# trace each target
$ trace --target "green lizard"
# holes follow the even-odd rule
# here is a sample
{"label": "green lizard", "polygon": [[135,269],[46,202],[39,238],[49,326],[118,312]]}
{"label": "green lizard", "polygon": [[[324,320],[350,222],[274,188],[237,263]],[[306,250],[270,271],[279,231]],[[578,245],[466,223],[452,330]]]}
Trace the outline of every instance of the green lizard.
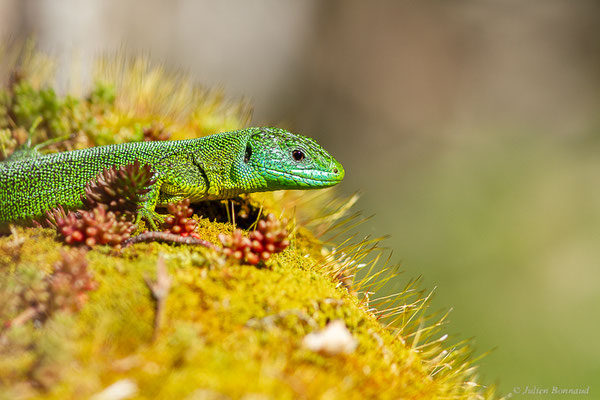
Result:
{"label": "green lizard", "polygon": [[41,217],[47,211],[59,205],[69,208],[82,207],[81,196],[87,183],[95,178],[105,168],[127,165],[137,160],[152,167],[155,180],[138,214],[138,221],[143,217],[153,229],[163,218],[155,212],[155,207],[188,197],[192,202],[230,198],[242,193],[288,189],[313,189],[333,186],[344,178],[344,168],[312,139],[291,133],[280,128],[250,128],[193,139],[176,141],[136,142],[98,147],[27,158],[22,155],[0,163],[0,224],[15,221]]}

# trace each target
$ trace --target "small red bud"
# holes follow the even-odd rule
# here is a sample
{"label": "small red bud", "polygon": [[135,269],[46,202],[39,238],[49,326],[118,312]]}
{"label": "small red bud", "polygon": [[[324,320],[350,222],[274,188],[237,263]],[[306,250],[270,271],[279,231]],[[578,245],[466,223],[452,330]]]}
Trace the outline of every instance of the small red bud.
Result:
{"label": "small red bud", "polygon": [[78,231],[74,231],[70,236],[74,241],[81,242],[84,238],[82,232]]}
{"label": "small red bud", "polygon": [[264,240],[264,236],[262,232],[258,231],[252,231],[250,235],[251,238],[261,242]]}
{"label": "small red bud", "polygon": [[263,247],[259,240],[253,240],[251,245],[251,249],[254,253],[258,253],[262,251],[263,249]]}
{"label": "small red bud", "polygon": [[252,265],[256,265],[259,261],[259,259],[257,255],[253,253],[248,253],[246,257],[247,264],[248,263]]}
{"label": "small red bud", "polygon": [[265,241],[268,243],[273,243],[275,239],[273,233],[269,232],[268,231],[265,235]]}
{"label": "small red bud", "polygon": [[259,221],[257,226],[259,231],[264,231],[266,228],[266,222],[263,220],[261,220]]}

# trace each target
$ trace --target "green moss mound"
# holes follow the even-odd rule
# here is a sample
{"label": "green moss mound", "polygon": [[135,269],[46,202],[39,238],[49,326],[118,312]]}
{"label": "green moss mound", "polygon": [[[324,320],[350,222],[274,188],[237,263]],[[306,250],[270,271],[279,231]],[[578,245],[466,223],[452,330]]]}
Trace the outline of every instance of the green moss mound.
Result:
{"label": "green moss mound", "polygon": [[[291,192],[257,194],[230,201],[205,203],[196,207],[200,236],[218,245],[217,234],[233,232],[234,226],[250,227],[262,213],[272,212],[290,218],[291,245],[260,268],[226,261],[209,248],[153,243],[137,244],[121,250],[98,246],[81,256],[99,286],[82,299],[82,309],[49,312],[42,318],[11,325],[23,312],[22,296],[43,296],[36,288],[73,249],[64,245],[50,228],[13,228],[12,233],[0,239],[0,399],[79,399],[83,398],[186,399],[362,399],[366,398],[471,399],[493,398],[493,390],[477,384],[476,370],[465,345],[444,349],[443,318],[434,322],[426,317],[427,296],[415,290],[414,280],[396,295],[374,299],[373,292],[397,276],[393,267],[380,265],[384,255],[377,247],[378,240],[336,242],[332,237],[359,221],[347,213],[355,199],[339,199],[332,190],[299,195]],[[35,143],[67,136],[47,149],[53,151],[134,140],[166,132],[173,138],[193,137],[246,125],[249,113],[245,105],[225,103],[221,94],[198,88],[182,77],[170,75],[142,59],[128,61],[120,57],[100,63],[92,87],[83,95],[58,96],[52,88],[51,60],[37,53],[25,52],[10,67],[0,94],[0,144],[7,155],[23,140],[23,133],[32,130]],[[311,350],[302,343],[306,335],[324,328],[333,320],[342,320],[358,345],[353,352],[331,354]],[[147,282],[157,279],[157,266],[164,264],[172,281],[161,312]],[[156,325],[157,312],[162,318]]]}

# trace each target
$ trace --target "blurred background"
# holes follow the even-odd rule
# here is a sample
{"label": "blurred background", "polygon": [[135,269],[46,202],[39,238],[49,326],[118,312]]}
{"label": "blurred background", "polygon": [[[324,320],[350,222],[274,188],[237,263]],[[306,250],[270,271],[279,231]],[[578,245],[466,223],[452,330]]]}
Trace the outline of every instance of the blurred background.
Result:
{"label": "blurred background", "polygon": [[0,37],[26,38],[35,35],[38,45],[64,63],[61,81],[69,80],[69,61],[75,56],[86,66],[94,55],[120,50],[145,54],[177,71],[187,71],[202,85],[223,87],[231,100],[246,98],[254,104],[253,125],[279,125],[316,138],[345,165],[347,173],[340,190],[345,193],[362,192],[359,208],[375,216],[362,230],[364,234],[393,236],[386,242],[405,271],[397,288],[421,274],[428,289],[436,287],[434,309],[453,308],[447,329],[457,339],[472,337],[478,354],[496,348],[480,365],[485,382],[499,384],[503,395],[523,386],[590,388],[590,394],[600,392],[600,312],[600,2],[581,0],[382,1],[240,0],[232,1],[0,0]]}

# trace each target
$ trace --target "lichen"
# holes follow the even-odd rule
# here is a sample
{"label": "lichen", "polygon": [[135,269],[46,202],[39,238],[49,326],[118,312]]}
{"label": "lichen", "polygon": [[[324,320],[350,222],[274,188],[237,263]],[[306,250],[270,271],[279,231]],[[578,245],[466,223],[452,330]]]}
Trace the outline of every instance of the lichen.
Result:
{"label": "lichen", "polygon": [[[442,321],[427,319],[427,295],[417,290],[414,280],[396,295],[377,299],[376,289],[397,278],[395,267],[382,263],[386,253],[378,247],[379,239],[343,240],[338,236],[361,219],[348,213],[355,198],[345,199],[330,190],[301,195],[285,192],[246,195],[232,201],[209,202],[194,207],[198,236],[219,245],[219,234],[231,234],[235,228],[252,229],[259,216],[270,213],[289,219],[290,246],[266,260],[267,269],[220,258],[209,248],[159,243],[139,243],[120,250],[96,245],[84,255],[97,286],[77,313],[56,312],[45,320],[14,327],[0,326],[0,398],[76,399],[90,397],[123,378],[138,387],[135,399],[269,398],[277,399],[308,398],[342,399],[387,398],[433,399],[438,398],[473,399],[493,397],[493,388],[480,387],[467,345],[445,350]],[[20,84],[28,102],[21,100],[16,126],[1,125],[13,134],[19,127],[26,130],[39,114],[44,118],[39,140],[54,138],[77,127],[85,140],[70,140],[78,145],[96,145],[142,138],[143,129],[160,124],[179,139],[245,126],[245,105],[226,105],[221,95],[195,87],[185,78],[170,75],[143,60],[103,62],[88,96],[60,98],[51,93],[49,77],[42,80],[30,60],[42,58],[29,55],[17,66],[22,73]],[[14,295],[46,277],[68,248],[51,228],[13,228],[12,234],[0,238],[0,322],[11,321],[20,311]],[[336,320],[342,321],[357,343],[355,351],[330,355],[303,347],[303,338]],[[155,280],[159,264],[164,262],[170,281],[160,325],[155,323],[156,303],[148,283]],[[0,94],[0,115],[16,115],[9,87]]]}

